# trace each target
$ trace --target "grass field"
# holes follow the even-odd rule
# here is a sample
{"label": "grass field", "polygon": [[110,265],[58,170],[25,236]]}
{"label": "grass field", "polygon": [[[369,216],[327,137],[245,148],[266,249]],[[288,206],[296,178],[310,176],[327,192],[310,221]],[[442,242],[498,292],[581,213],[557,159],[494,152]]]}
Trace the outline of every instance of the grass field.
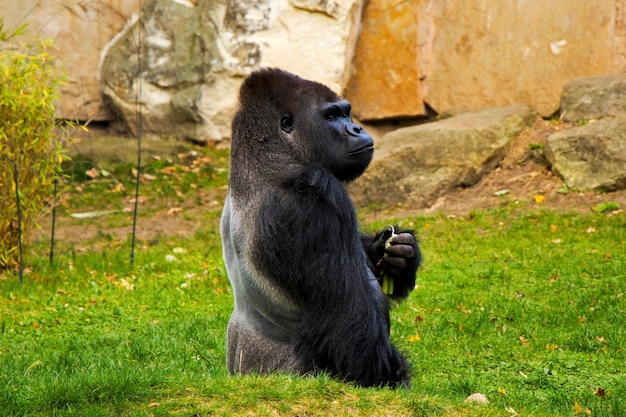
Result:
{"label": "grass field", "polygon": [[[0,275],[0,416],[206,416],[210,415],[343,416],[626,416],[626,217],[622,211],[601,210],[584,214],[548,212],[527,201],[511,207],[453,217],[434,215],[370,222],[367,211],[361,212],[364,230],[375,230],[395,221],[418,230],[425,263],[418,276],[418,287],[406,302],[395,307],[392,316],[392,338],[413,365],[412,389],[360,389],[322,375],[299,377],[288,375],[229,377],[225,365],[225,329],[232,306],[232,296],[222,262],[218,230],[220,204],[215,204],[190,220],[199,225],[190,236],[166,235],[138,243],[134,267],[128,266],[129,240],[107,232],[108,228],[128,223],[129,214],[122,209],[132,187],[131,175],[122,171],[67,186],[60,215],[92,208],[120,210],[98,221],[100,233],[80,241],[80,251],[74,238],[58,242],[53,266],[48,263],[47,242],[43,238],[31,248],[23,287],[12,271]],[[221,202],[226,176],[224,152],[205,151],[205,165],[191,169],[156,160],[147,167],[150,178],[141,187],[148,202],[139,223],[162,210],[157,201],[198,201],[204,193]],[[465,399],[472,393],[484,393],[489,404],[465,403]],[[81,231],[79,219],[65,222]]]}

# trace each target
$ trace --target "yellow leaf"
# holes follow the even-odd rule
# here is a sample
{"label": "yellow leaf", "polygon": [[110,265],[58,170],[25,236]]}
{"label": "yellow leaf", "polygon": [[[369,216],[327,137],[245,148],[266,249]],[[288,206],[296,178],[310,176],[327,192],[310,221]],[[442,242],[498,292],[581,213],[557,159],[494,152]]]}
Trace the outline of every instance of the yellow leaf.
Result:
{"label": "yellow leaf", "polygon": [[498,390],[497,390],[499,394],[503,395],[507,395],[507,391],[503,388],[498,388]]}
{"label": "yellow leaf", "polygon": [[575,410],[575,414],[579,414],[579,413],[583,412],[583,410],[577,402],[575,402],[574,406]]}
{"label": "yellow leaf", "polygon": [[542,203],[545,199],[546,198],[542,195],[535,195],[534,197],[534,201],[539,204],[540,203]]}
{"label": "yellow leaf", "polygon": [[546,346],[546,350],[551,351],[557,350],[559,348],[558,345],[554,344],[547,344]]}
{"label": "yellow leaf", "polygon": [[419,334],[415,334],[417,335],[409,336],[408,341],[412,343],[421,341],[421,336]]}
{"label": "yellow leaf", "polygon": [[550,230],[551,232],[555,232],[558,228],[558,226],[554,224],[551,224],[550,226]]}

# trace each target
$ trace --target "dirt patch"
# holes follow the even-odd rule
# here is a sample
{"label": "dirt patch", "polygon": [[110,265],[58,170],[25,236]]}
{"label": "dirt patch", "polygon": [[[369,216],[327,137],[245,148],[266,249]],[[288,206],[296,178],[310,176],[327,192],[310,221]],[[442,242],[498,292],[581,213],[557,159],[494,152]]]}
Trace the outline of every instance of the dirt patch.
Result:
{"label": "dirt patch", "polygon": [[533,126],[527,129],[512,142],[506,156],[496,169],[484,176],[480,182],[469,188],[460,188],[454,192],[441,197],[429,208],[417,211],[407,207],[396,208],[393,214],[401,218],[405,215],[441,213],[448,215],[463,215],[475,210],[493,209],[514,204],[530,203],[530,207],[541,207],[554,210],[563,211],[589,212],[603,203],[616,202],[623,210],[626,206],[626,190],[609,193],[581,192],[569,190],[560,178],[551,171],[543,156],[543,146],[549,136],[557,131],[570,127],[561,122],[549,121],[538,118]]}

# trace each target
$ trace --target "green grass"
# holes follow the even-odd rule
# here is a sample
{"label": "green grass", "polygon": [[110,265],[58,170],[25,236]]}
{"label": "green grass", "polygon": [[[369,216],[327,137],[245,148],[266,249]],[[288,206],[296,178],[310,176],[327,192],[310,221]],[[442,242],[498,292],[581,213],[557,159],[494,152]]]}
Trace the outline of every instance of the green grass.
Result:
{"label": "green grass", "polygon": [[[623,213],[558,214],[529,207],[472,213],[463,217],[434,216],[393,219],[418,230],[425,263],[418,276],[419,288],[392,313],[392,338],[413,365],[413,386],[410,390],[362,389],[320,375],[305,377],[285,375],[230,377],[225,368],[225,330],[232,306],[232,295],[222,264],[218,230],[219,208],[208,209],[196,220],[203,225],[192,237],[165,236],[156,242],[138,244],[134,268],[128,266],[128,243],[99,245],[98,250],[84,253],[73,249],[71,243],[59,242],[54,266],[47,264],[47,242],[37,243],[29,259],[29,271],[21,288],[13,272],[0,275],[0,416],[173,416],[244,415],[313,416],[319,415],[470,416],[626,416],[626,220]],[[199,167],[195,173],[178,167],[162,178],[162,166],[151,167],[157,178],[142,184],[142,193],[150,198],[194,199],[195,191],[220,189],[224,183],[224,155],[206,150],[209,167]],[[116,208],[116,180],[130,190],[130,175],[120,171],[112,178],[73,184],[83,191],[65,194],[66,211],[82,211],[81,200],[99,208],[104,203]],[[465,397],[480,391],[491,401],[486,405],[464,404]],[[365,222],[364,227],[373,230],[388,224]],[[166,255],[174,255],[179,261],[167,262]],[[115,216],[101,221],[120,222]]]}

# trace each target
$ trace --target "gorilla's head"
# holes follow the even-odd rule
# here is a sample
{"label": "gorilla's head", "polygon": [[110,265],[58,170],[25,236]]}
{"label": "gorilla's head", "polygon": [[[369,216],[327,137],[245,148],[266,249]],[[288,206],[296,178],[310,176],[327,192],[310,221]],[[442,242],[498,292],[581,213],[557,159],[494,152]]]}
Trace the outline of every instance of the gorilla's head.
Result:
{"label": "gorilla's head", "polygon": [[323,84],[303,79],[280,69],[267,68],[253,72],[244,82],[240,91],[240,107],[233,121],[232,155],[235,159],[239,154],[255,155],[256,161],[247,160],[250,167],[263,167],[264,171],[275,170],[278,174],[314,166],[326,169],[341,181],[350,181],[358,177],[367,167],[373,157],[373,140],[365,130],[351,121],[351,105]]}

